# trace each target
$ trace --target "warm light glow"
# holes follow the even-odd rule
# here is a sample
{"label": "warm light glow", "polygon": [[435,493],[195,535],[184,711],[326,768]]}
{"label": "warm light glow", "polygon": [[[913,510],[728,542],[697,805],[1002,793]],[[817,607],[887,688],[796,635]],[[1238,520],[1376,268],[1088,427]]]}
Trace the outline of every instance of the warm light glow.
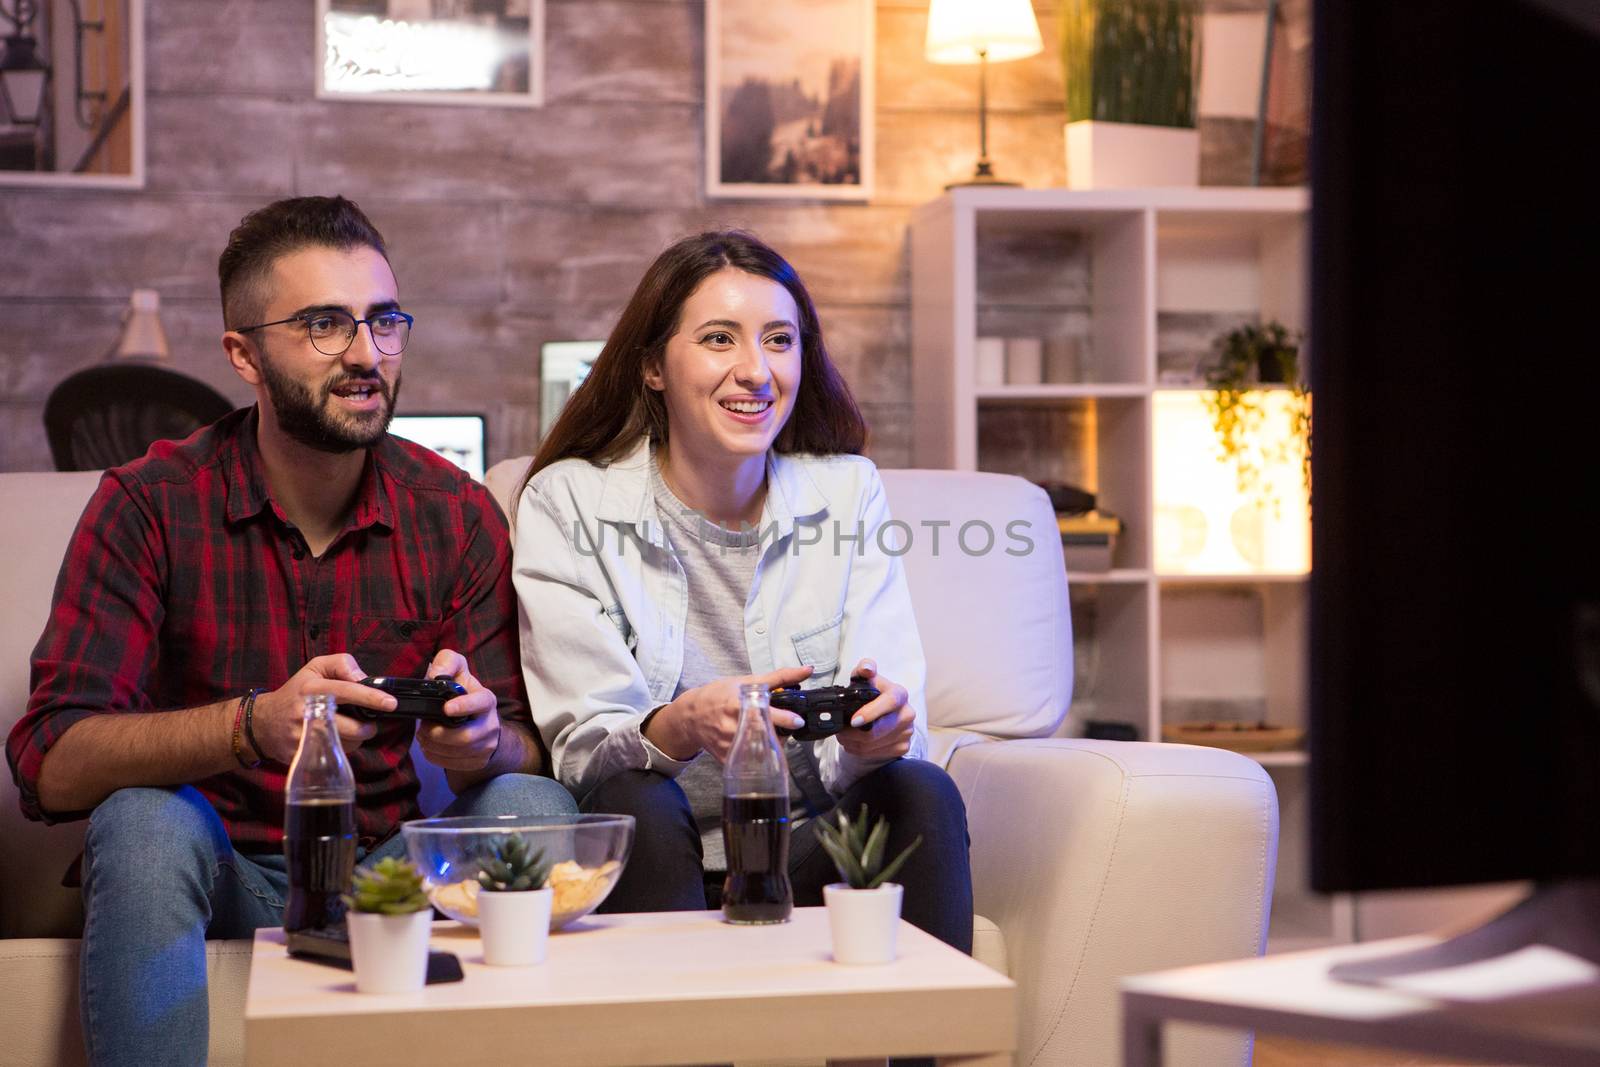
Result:
{"label": "warm light glow", "polygon": [[488,91],[494,89],[495,74],[510,57],[527,54],[528,38],[500,31],[493,26],[450,22],[409,22],[328,12],[324,20],[326,47],[324,77],[327,90],[351,93],[407,91]]}
{"label": "warm light glow", "polygon": [[1248,492],[1241,492],[1235,462],[1223,457],[1203,391],[1156,391],[1154,398],[1155,566],[1160,574],[1304,574],[1310,570],[1309,498],[1304,479],[1303,443],[1292,431],[1292,392],[1281,388],[1246,394],[1261,407],[1262,417],[1248,444],[1249,461],[1260,475]]}
{"label": "warm light glow", "polygon": [[980,52],[987,52],[987,59],[992,62],[1020,59],[1040,53],[1043,47],[1039,28],[1030,0],[932,0],[925,46],[925,58],[934,63],[963,64],[978,63]]}

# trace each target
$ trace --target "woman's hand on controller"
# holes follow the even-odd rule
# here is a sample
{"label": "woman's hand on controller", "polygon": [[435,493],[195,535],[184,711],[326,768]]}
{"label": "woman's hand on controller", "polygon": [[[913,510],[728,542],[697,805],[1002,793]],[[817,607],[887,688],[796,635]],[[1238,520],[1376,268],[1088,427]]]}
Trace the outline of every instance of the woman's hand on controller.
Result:
{"label": "woman's hand on controller", "polygon": [[845,750],[860,758],[886,761],[903,756],[909,751],[915,724],[915,711],[907,705],[908,693],[905,687],[877,674],[875,662],[864,658],[852,672],[852,678],[869,681],[881,695],[855,712],[850,725],[870,724],[871,730],[843,729],[834,735]]}
{"label": "woman's hand on controller", "polygon": [[434,723],[419,723],[416,739],[428,761],[444,770],[476,771],[486,766],[498,750],[502,726],[498,717],[496,696],[473,676],[463,654],[445,648],[438,652],[425,673],[428,678],[447,676],[466,690],[465,694],[452,698],[442,706],[447,715],[468,720],[463,725],[447,726]]}
{"label": "woman's hand on controller", "polygon": [[[258,694],[252,713],[252,732],[261,749],[260,757],[286,765],[291,762],[298,748],[303,728],[303,696],[315,693],[332,695],[339,705],[357,705],[390,712],[397,705],[394,697],[359,682],[367,676],[351,655],[343,653],[316,657],[308,662],[279,689]],[[357,748],[376,733],[376,724],[341,713],[334,718],[341,745],[348,752]]]}
{"label": "woman's hand on controller", "polygon": [[[689,760],[703,750],[709,752],[720,762],[725,762],[736,732],[739,710],[739,689],[743,684],[762,683],[772,689],[799,684],[811,675],[812,667],[781,668],[765,674],[724,678],[687,690],[650,717],[644,732],[653,745],[673,759]],[[802,716],[773,707],[771,714],[774,727],[797,729],[805,725]]]}

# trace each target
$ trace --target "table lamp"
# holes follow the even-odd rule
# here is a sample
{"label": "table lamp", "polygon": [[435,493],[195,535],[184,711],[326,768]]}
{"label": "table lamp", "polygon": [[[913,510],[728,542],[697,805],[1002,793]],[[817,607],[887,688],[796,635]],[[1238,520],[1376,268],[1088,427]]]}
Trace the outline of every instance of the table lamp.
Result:
{"label": "table lamp", "polygon": [[128,308],[124,312],[122,329],[117,344],[112,353],[112,359],[150,359],[164,361],[170,359],[168,342],[159,315],[159,291],[147,289],[137,289],[132,291]]}
{"label": "table lamp", "polygon": [[950,185],[1015,185],[1019,183],[996,179],[987,151],[987,67],[989,63],[1025,58],[1042,52],[1042,39],[1030,0],[932,0],[924,54],[930,62],[950,64],[978,64],[980,68],[979,91],[980,152],[972,179]]}

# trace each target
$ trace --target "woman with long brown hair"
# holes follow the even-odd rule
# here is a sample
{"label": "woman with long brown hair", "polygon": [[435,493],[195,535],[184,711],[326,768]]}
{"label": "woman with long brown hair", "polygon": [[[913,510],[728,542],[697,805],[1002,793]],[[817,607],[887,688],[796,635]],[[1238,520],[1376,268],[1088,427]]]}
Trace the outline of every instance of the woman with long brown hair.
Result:
{"label": "woman with long brown hair", "polygon": [[[662,253],[646,272],[583,384],[574,393],[535,459],[516,506],[514,565],[529,702],[560,779],[589,811],[632,813],[638,821],[633,857],[605,906],[615,911],[703,910],[722,879],[721,764],[733,741],[740,683],[811,687],[867,679],[881,694],[857,712],[850,728],[818,742],[786,741],[794,828],[789,867],[797,905],[820,904],[822,886],[836,879],[810,820],[838,805],[853,814],[862,802],[891,820],[890,854],[921,835],[923,842],[902,871],[905,918],[958,947],[970,951],[972,912],[964,807],[947,774],[926,760],[925,663],[880,478],[862,455],[867,429],[847,385],[829,358],[815,307],[797,273],[779,254],[750,234],[723,230],[684,239]],[[799,717],[774,709],[777,726],[799,726]]]}

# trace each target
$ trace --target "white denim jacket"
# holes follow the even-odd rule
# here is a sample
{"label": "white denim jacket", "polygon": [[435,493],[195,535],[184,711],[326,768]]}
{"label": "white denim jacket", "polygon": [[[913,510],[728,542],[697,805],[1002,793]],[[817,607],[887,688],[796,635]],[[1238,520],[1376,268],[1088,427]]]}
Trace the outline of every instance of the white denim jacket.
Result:
{"label": "white denim jacket", "polygon": [[[578,797],[623,769],[651,769],[674,777],[689,764],[667,756],[644,738],[641,729],[648,713],[672,700],[681,673],[688,598],[685,576],[665,534],[650,487],[650,446],[644,440],[624,458],[605,466],[570,458],[542,470],[521,492],[514,523],[514,583],[518,596],[522,662],[533,717],[553,758],[556,777]],[[805,687],[847,684],[850,670],[863,658],[873,658],[881,675],[906,687],[917,719],[909,757],[926,758],[925,661],[901,561],[895,551],[905,543],[894,527],[878,535],[890,515],[880,479],[872,462],[860,456],[769,455],[760,557],[745,612],[744,633],[752,673],[807,664],[815,668]],[[831,738],[814,744],[823,784],[836,797],[881,762],[858,759]]]}

